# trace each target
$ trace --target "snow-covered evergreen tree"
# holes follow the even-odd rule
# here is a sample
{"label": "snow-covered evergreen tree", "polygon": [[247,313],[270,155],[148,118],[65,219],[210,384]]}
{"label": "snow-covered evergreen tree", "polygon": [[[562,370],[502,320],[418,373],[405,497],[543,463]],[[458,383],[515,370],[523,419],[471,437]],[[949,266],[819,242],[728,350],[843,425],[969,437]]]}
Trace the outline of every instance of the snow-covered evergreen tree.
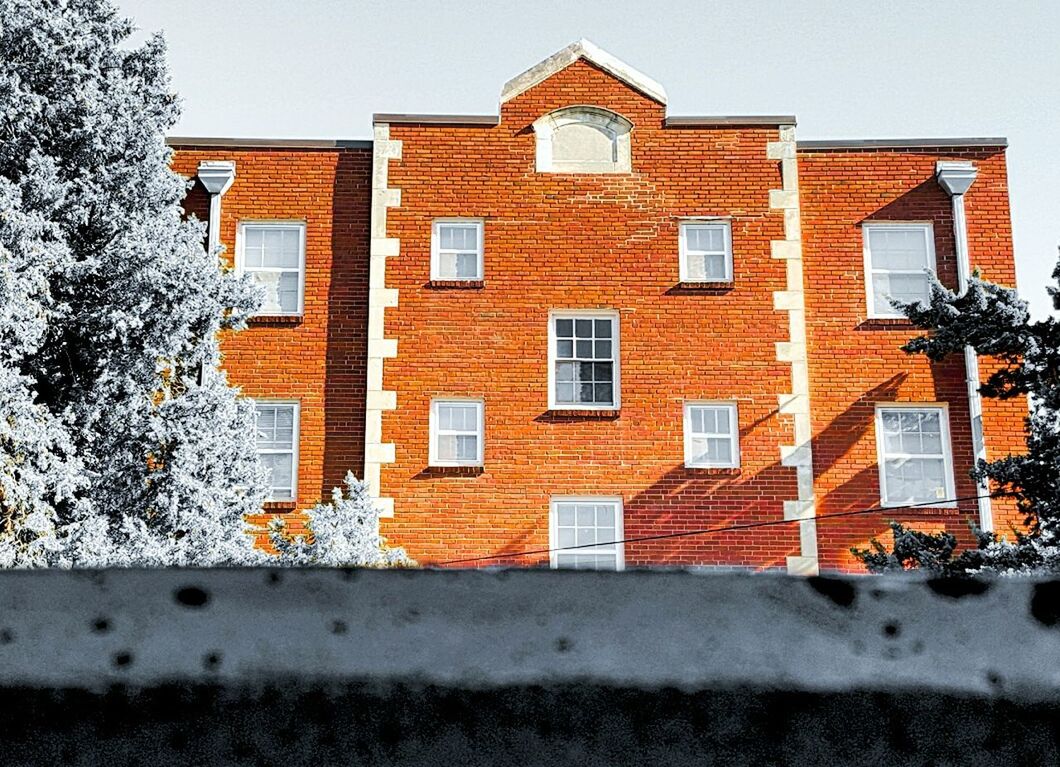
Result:
{"label": "snow-covered evergreen tree", "polygon": [[[932,277],[930,305],[896,304],[919,328],[930,331],[902,347],[909,353],[920,353],[935,361],[961,352],[967,344],[980,354],[998,358],[1003,364],[980,389],[983,396],[1004,399],[1028,395],[1032,408],[1026,423],[1027,453],[1007,456],[979,465],[974,472],[976,478],[987,477],[1016,499],[1029,527],[1024,531],[976,532],[978,547],[957,552],[955,539],[949,534],[930,535],[892,523],[895,541],[890,549],[874,540],[872,550],[853,550],[874,573],[915,568],[951,575],[978,573],[1021,574],[1060,572],[1060,320],[1055,316],[1032,322],[1027,306],[1014,290],[992,284],[974,275],[965,294],[959,297]],[[1055,309],[1060,312],[1060,262],[1052,273],[1056,286],[1048,288]]]}
{"label": "snow-covered evergreen tree", "polygon": [[171,171],[164,137],[178,118],[178,104],[170,88],[163,41],[157,36],[135,50],[125,47],[133,27],[105,0],[0,0],[0,566],[208,565],[259,562],[245,529],[244,514],[258,512],[267,489],[255,450],[252,404],[238,397],[220,370],[197,382],[199,365],[213,370],[219,360],[217,332],[240,326],[259,301],[258,290],[223,269],[218,254],[203,250],[204,225],[181,217],[187,183]]}
{"label": "snow-covered evergreen tree", "polygon": [[379,532],[378,512],[374,509],[366,484],[357,480],[352,473],[347,473],[345,480],[346,491],[336,487],[332,492],[332,503],[320,503],[308,513],[311,537],[290,535],[282,517],[276,517],[270,527],[270,538],[280,555],[278,563],[287,566],[349,567],[410,567],[415,565],[402,548],[390,548]]}

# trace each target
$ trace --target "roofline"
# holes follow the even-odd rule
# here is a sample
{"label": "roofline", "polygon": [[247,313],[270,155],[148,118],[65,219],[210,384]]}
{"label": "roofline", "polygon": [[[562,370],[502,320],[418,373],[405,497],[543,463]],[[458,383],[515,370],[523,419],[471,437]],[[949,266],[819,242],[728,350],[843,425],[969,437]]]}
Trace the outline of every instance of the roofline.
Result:
{"label": "roofline", "polygon": [[674,116],[664,118],[665,127],[696,127],[754,125],[767,125],[771,126],[784,125],[796,125],[796,117],[792,115],[748,115],[744,116]]}
{"label": "roofline", "polygon": [[373,124],[392,124],[396,123],[413,124],[431,124],[481,126],[495,126],[500,124],[500,115],[457,115],[435,114],[395,113],[374,113],[373,118]]}
{"label": "roofline", "polygon": [[797,141],[797,149],[801,151],[810,150],[877,149],[897,148],[942,148],[995,147],[1006,148],[1009,144],[1005,137],[973,137],[969,138],[935,138],[824,140]]}
{"label": "roofline", "polygon": [[532,88],[580,59],[587,61],[659,103],[664,105],[668,102],[665,90],[661,84],[600,48],[585,38],[574,42],[506,82],[502,89],[500,100],[502,104]]}
{"label": "roofline", "polygon": [[373,146],[371,140],[349,139],[299,139],[277,138],[242,138],[220,137],[183,137],[173,136],[166,139],[167,145],[175,147],[220,147],[243,148],[343,148],[369,149]]}

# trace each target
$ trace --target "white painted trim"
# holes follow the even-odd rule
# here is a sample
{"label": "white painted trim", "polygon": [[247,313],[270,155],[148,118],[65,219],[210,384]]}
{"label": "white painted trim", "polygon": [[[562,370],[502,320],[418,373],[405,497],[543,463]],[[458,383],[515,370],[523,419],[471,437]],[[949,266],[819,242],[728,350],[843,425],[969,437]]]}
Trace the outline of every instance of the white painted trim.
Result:
{"label": "white painted trim", "polygon": [[[292,486],[291,490],[292,498],[288,499],[271,499],[271,484],[270,488],[270,497],[266,500],[292,501],[297,503],[298,495],[300,459],[300,400],[294,399],[250,398],[255,407],[255,435],[257,430],[256,411],[258,403],[269,406],[286,405],[293,405],[292,466]],[[274,453],[281,452],[286,453],[286,451],[265,451]]]}
{"label": "white painted trim", "polygon": [[[484,280],[484,219],[478,218],[445,217],[432,220],[431,239],[431,253],[430,276],[431,280]],[[452,276],[445,276],[441,275],[440,252],[440,227],[447,224],[476,225],[478,232],[477,263],[477,276],[469,278],[464,278]]]}
{"label": "white painted trim", "polygon": [[[549,410],[596,410],[608,412],[621,410],[620,317],[618,310],[564,309],[556,309],[549,312],[548,323],[548,369],[547,373]],[[557,404],[555,396],[555,387],[556,347],[555,320],[564,318],[581,319],[612,319],[612,334],[613,388],[614,402],[611,406],[582,403],[566,404]]]}
{"label": "white painted trim", "polygon": [[298,306],[296,312],[266,312],[270,316],[304,316],[304,304],[306,273],[306,230],[307,224],[305,220],[261,219],[239,220],[236,235],[235,263],[236,275],[241,276],[258,272],[279,272],[290,271],[290,269],[258,268],[247,268],[245,262],[245,227],[282,228],[298,229],[299,234],[299,262],[298,269],[299,275]]}
{"label": "white painted trim", "polygon": [[[549,510],[549,545],[550,567],[558,570],[557,563],[558,529],[557,504],[564,503],[585,503],[602,504],[609,503],[616,505],[615,526],[615,539],[616,571],[621,571],[625,569],[625,543],[621,542],[624,538],[624,504],[622,496],[578,496],[563,495],[550,497]],[[583,552],[588,553],[593,550],[587,547],[582,549],[575,549],[571,553]]]}
{"label": "white painted trim", "polygon": [[586,39],[582,38],[566,47],[506,82],[502,89],[500,100],[502,104],[534,87],[580,59],[584,59],[661,104],[665,105],[667,101],[665,90],[661,84],[613,56]]}
{"label": "white painted trim", "polygon": [[[460,397],[439,397],[431,400],[429,415],[429,438],[428,465],[434,467],[458,467],[462,466],[479,467],[484,465],[484,442],[485,438],[484,407],[484,400],[480,398]],[[457,460],[449,461],[439,459],[437,455],[438,425],[438,406],[451,404],[460,405],[472,404],[476,406],[476,419],[477,455],[474,460],[464,461]]]}
{"label": "white painted trim", "polygon": [[937,272],[933,223],[925,221],[866,221],[861,224],[863,247],[863,261],[867,317],[871,319],[893,319],[906,317],[898,311],[881,312],[875,311],[875,298],[873,293],[872,280],[874,272],[909,274],[923,274],[922,270],[895,270],[873,269],[871,261],[871,252],[868,232],[873,229],[915,229],[923,231],[926,241],[929,269],[933,272]]}
{"label": "white painted trim", "polygon": [[[690,218],[679,221],[679,278],[681,282],[714,283],[725,283],[733,281],[734,277],[732,234],[731,220],[727,218]],[[725,277],[718,279],[705,278],[701,279],[694,279],[689,276],[688,262],[687,229],[694,226],[714,226],[722,228],[723,232],[725,265],[726,273]]]}
{"label": "white painted trim", "polygon": [[938,410],[940,415],[940,426],[943,454],[944,491],[946,500],[937,504],[914,501],[918,508],[954,508],[958,505],[954,499],[956,495],[953,467],[953,455],[949,424],[949,409],[947,403],[880,402],[875,404],[874,422],[877,450],[877,462],[879,481],[880,506],[884,508],[901,508],[909,506],[909,503],[893,502],[887,499],[886,481],[884,463],[886,454],[883,437],[882,420],[882,412],[888,410]]}
{"label": "white painted trim", "polygon": [[[740,434],[738,405],[736,401],[730,400],[687,400],[683,404],[684,464],[686,468],[739,468],[741,464],[740,451]],[[728,436],[731,446],[732,461],[725,463],[706,461],[695,461],[692,457],[692,441],[694,437],[691,427],[691,410],[696,407],[713,407],[729,409],[731,432]]]}

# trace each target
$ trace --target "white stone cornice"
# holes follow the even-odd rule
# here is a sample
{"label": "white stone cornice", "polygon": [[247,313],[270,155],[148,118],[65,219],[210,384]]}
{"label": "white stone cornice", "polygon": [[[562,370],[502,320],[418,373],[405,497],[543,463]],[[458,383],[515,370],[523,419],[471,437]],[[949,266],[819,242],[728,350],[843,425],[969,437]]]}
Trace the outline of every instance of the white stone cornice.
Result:
{"label": "white stone cornice", "polygon": [[661,104],[665,105],[667,101],[665,90],[661,84],[630,66],[583,38],[573,43],[505,83],[501,95],[502,104],[530,89],[580,59],[584,59]]}

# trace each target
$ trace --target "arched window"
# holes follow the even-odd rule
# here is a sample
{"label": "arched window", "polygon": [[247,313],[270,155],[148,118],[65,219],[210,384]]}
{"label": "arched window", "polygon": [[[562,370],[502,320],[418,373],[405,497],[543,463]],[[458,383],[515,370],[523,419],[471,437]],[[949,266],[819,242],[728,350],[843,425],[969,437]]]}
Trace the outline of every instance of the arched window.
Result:
{"label": "arched window", "polygon": [[572,173],[627,173],[631,171],[630,133],[633,124],[622,116],[601,108],[588,106],[574,106],[552,112],[539,118],[533,125],[536,136],[536,171],[541,172]]}

